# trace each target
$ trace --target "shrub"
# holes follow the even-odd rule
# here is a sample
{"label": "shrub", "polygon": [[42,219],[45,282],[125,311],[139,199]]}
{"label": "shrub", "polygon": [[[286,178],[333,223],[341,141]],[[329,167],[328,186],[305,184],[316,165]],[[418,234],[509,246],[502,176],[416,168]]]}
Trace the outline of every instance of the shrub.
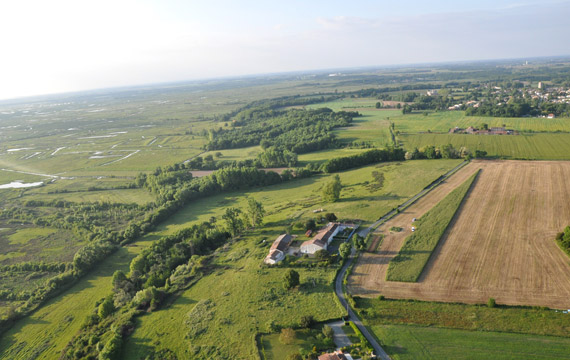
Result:
{"label": "shrub", "polygon": [[295,331],[291,328],[285,328],[281,330],[281,335],[280,333],[279,340],[284,344],[292,344],[294,341],[296,336]]}
{"label": "shrub", "polygon": [[299,277],[299,273],[293,269],[289,269],[286,273],[284,277],[284,288],[288,290],[300,284]]}
{"label": "shrub", "polygon": [[104,319],[115,311],[115,309],[112,296],[108,297],[99,305],[98,310],[98,314],[101,319]]}
{"label": "shrub", "polygon": [[496,306],[496,302],[494,298],[489,298],[488,303],[487,301],[487,306],[491,308],[494,308]]}
{"label": "shrub", "polygon": [[313,316],[311,315],[307,315],[302,317],[301,316],[300,325],[301,327],[305,328],[309,328],[313,325],[315,324],[315,320]]}
{"label": "shrub", "polygon": [[334,334],[333,328],[328,325],[324,325],[322,329],[322,332],[325,337],[330,339],[333,338]]}

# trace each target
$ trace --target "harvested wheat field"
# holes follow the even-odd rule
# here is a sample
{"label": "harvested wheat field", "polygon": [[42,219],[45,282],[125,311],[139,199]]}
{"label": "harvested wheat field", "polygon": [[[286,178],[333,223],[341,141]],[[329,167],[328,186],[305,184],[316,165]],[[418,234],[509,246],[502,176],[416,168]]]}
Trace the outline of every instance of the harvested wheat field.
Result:
{"label": "harvested wheat field", "polygon": [[[492,296],[499,304],[520,305],[536,305],[564,309],[570,308],[570,260],[555,243],[554,236],[570,223],[570,161],[474,161],[449,179],[449,183],[445,183],[402,213],[383,225],[377,230],[386,236],[377,253],[362,255],[349,279],[349,290],[353,295],[374,296],[381,294],[389,298],[410,298],[423,300],[474,303],[484,303]],[[385,280],[388,263],[398,252],[406,236],[410,233],[411,219],[420,217],[479,168],[483,169],[473,187],[434,252],[417,283],[389,282]],[[388,229],[395,226],[404,227],[406,231],[390,235]]]}

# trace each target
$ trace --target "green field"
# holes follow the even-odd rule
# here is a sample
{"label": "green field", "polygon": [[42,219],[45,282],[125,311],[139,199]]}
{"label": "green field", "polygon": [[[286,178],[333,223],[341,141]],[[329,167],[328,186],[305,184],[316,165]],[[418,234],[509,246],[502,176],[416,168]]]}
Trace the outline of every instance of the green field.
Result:
{"label": "green field", "polygon": [[72,260],[76,251],[85,244],[84,240],[78,239],[73,232],[63,229],[59,229],[44,227],[31,227],[28,225],[7,224],[2,226],[4,230],[0,233],[0,264],[4,265],[28,261],[61,262],[59,261],[67,262]]}
{"label": "green field", "polygon": [[[282,288],[283,268],[265,268],[261,266],[263,258],[267,255],[268,246],[259,246],[260,239],[266,238],[271,242],[280,232],[266,227],[263,231],[266,235],[249,236],[230,247],[214,263],[217,270],[201,279],[197,284],[184,292],[169,307],[138,318],[136,331],[128,339],[123,349],[122,359],[138,359],[148,353],[149,348],[173,350],[180,359],[197,357],[243,359],[255,358],[257,350],[254,340],[255,333],[267,331],[269,322],[274,321],[281,326],[288,327],[295,326],[303,315],[312,315],[319,321],[340,317],[343,313],[342,308],[337,304],[332,285],[336,268],[295,269],[300,273],[301,283],[299,289],[287,291]],[[215,304],[215,313],[212,319],[201,324],[207,327],[207,331],[200,335],[188,338],[185,320],[195,303],[208,298]]]}
{"label": "green field", "polygon": [[[304,179],[296,180],[273,186],[251,190],[241,193],[228,193],[197,200],[193,204],[182,209],[163,224],[160,228],[160,233],[171,234],[197,221],[206,221],[212,216],[219,217],[227,206],[241,207],[245,205],[246,197],[250,196],[263,203],[266,210],[266,223],[280,222],[286,219],[290,221],[315,217],[312,210],[322,208],[329,212],[333,212],[341,219],[359,219],[368,224],[373,222],[397,205],[402,203],[425,187],[429,183],[459,164],[461,160],[439,160],[435,162],[417,161],[409,161],[398,163],[387,163],[339,173],[343,186],[340,201],[335,203],[323,203],[320,189],[334,175],[325,175]],[[370,190],[370,186],[374,181],[372,174],[375,170],[385,173],[384,186],[378,190]]]}
{"label": "green field", "polygon": [[382,300],[374,298],[361,298],[355,297],[356,309],[360,314],[366,326],[391,325],[415,325],[425,327],[447,328],[474,331],[481,331],[536,335],[570,338],[570,323],[568,319],[569,315],[561,311],[535,307],[513,307],[503,306],[491,308],[485,305],[475,305],[455,303],[443,303],[406,300]]}
{"label": "green field", "polygon": [[510,118],[494,117],[466,116],[464,111],[428,111],[427,117],[421,112],[403,115],[400,111],[398,116],[391,116],[389,120],[395,123],[395,129],[406,134],[425,132],[427,131],[445,133],[451,129],[457,127],[465,129],[470,126],[477,128],[482,128],[483,124],[488,124],[489,128],[494,127],[502,127],[504,124],[506,128],[516,130],[520,132],[570,132],[570,118],[556,118],[552,119],[527,117],[528,118]]}
{"label": "green field", "polygon": [[[311,209],[323,207],[336,213],[339,218],[357,216],[369,223],[416,193],[439,176],[458,164],[460,160],[440,160],[436,161],[409,161],[401,163],[387,163],[340,173],[341,179],[345,185],[340,202],[332,204],[322,204],[320,188],[331,176],[324,176],[298,180],[245,192],[228,193],[197,200],[184,208],[147,236],[134,247],[129,247],[112,256],[65,294],[52,300],[33,315],[18,322],[14,328],[7,333],[0,345],[0,356],[21,352],[23,359],[36,352],[47,358],[60,351],[76,332],[84,318],[91,310],[94,302],[110,292],[110,279],[114,270],[126,268],[130,259],[143,248],[163,235],[170,234],[197,222],[207,220],[212,216],[219,217],[228,206],[243,206],[248,195],[262,202],[267,210],[265,234],[258,234],[255,238],[266,237],[270,241],[280,233],[291,220],[314,216]],[[232,252],[248,251],[242,258],[232,255],[239,267],[233,262],[224,262],[219,271],[202,280],[176,301],[173,307],[148,315],[149,321],[142,317],[132,340],[128,342],[127,349],[138,354],[148,346],[159,346],[153,340],[147,341],[144,334],[169,331],[169,321],[178,321],[177,317],[191,310],[184,299],[200,299],[206,294],[226,301],[226,297],[221,295],[228,288],[236,289],[229,292],[233,301],[226,311],[230,311],[235,307],[243,307],[245,315],[250,306],[257,312],[261,308],[272,308],[271,302],[264,304],[249,304],[249,289],[259,289],[260,284],[275,284],[280,281],[280,269],[270,269],[265,272],[260,269],[261,260],[265,256],[269,242],[263,247],[257,247],[254,240],[237,242]],[[336,306],[330,284],[335,270],[327,269],[303,270],[302,277],[320,279],[316,284],[320,290],[307,298],[303,296],[299,298],[307,302],[307,309],[315,309],[314,315],[321,319],[339,316],[334,308],[318,306],[320,300],[324,295],[332,305]],[[255,350],[252,328],[263,330],[267,320],[253,322],[251,315],[234,322],[229,328],[235,330],[240,326],[239,341],[245,341],[246,354],[253,354]],[[298,314],[295,309],[296,294],[292,292],[290,304],[277,310],[289,322],[297,321]],[[372,171],[385,171],[385,186],[380,190],[370,192],[367,182],[373,181]],[[39,331],[45,331],[50,343],[49,348],[37,339]],[[67,330],[58,330],[58,323],[65,323],[67,316],[74,317]],[[159,316],[165,329],[157,328],[153,322]],[[171,311],[177,315],[173,318],[160,316]],[[170,346],[170,337],[160,337],[165,344]],[[173,337],[177,339],[184,335],[177,330]],[[208,334],[205,343],[210,342],[213,335]],[[223,271],[227,265],[229,271]],[[219,329],[212,333],[219,334]]]}
{"label": "green field", "polygon": [[95,310],[95,303],[112,290],[111,278],[114,271],[120,269],[127,271],[130,261],[146,244],[139,245],[122,249],[109,257],[88,275],[70,289],[51,300],[31,315],[17,322],[10,330],[3,334],[0,340],[0,358],[13,359],[51,359],[58,358],[62,350],[77,332],[87,316]]}
{"label": "green field", "polygon": [[382,345],[393,360],[419,359],[499,359],[503,360],[512,359],[570,359],[570,339],[566,338],[514,334],[495,332],[467,331],[427,327],[396,325],[377,325],[369,327],[377,338],[381,340]]}
{"label": "green field", "polygon": [[399,135],[398,139],[402,141],[404,148],[411,150],[429,145],[442,146],[442,145],[451,144],[456,148],[467,147],[472,153],[476,150],[486,150],[489,156],[507,159],[550,160],[557,160],[570,159],[570,134],[561,133],[559,134],[535,134],[513,135],[478,135],[456,134],[421,134]]}
{"label": "green field", "polygon": [[361,153],[370,150],[368,149],[360,149],[343,148],[339,149],[334,149],[324,150],[298,155],[299,166],[303,166],[312,163],[321,164],[332,158],[349,156]]}
{"label": "green field", "polygon": [[25,195],[24,199],[30,199],[47,201],[56,200],[61,200],[79,203],[104,202],[129,204],[133,203],[141,205],[147,204],[156,200],[150,192],[145,189],[112,189],[110,190],[104,190],[86,191],[77,190],[72,192],[62,193],[56,193],[28,192]]}

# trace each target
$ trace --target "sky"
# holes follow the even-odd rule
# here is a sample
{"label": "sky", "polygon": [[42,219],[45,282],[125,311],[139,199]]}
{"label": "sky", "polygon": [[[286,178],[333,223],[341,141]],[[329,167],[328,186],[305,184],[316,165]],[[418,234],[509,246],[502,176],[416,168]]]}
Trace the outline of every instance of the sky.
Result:
{"label": "sky", "polygon": [[265,0],[49,0],[1,0],[0,5],[0,99],[102,88],[279,72],[454,61],[570,55],[570,1],[502,0],[463,1],[459,0],[338,1],[308,0],[269,1]]}

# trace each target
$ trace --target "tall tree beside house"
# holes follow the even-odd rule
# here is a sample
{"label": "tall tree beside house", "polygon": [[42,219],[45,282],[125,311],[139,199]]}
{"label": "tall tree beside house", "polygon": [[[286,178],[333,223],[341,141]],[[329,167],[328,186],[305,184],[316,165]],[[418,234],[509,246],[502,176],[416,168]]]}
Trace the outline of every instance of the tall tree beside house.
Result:
{"label": "tall tree beside house", "polygon": [[265,212],[264,208],[261,202],[259,202],[252,198],[249,198],[248,201],[247,214],[247,218],[252,227],[262,225]]}
{"label": "tall tree beside house", "polygon": [[331,202],[335,202],[339,200],[341,191],[342,189],[342,184],[339,176],[340,175],[336,174],[332,181],[328,183],[324,186],[322,191],[323,199],[326,201]]}

